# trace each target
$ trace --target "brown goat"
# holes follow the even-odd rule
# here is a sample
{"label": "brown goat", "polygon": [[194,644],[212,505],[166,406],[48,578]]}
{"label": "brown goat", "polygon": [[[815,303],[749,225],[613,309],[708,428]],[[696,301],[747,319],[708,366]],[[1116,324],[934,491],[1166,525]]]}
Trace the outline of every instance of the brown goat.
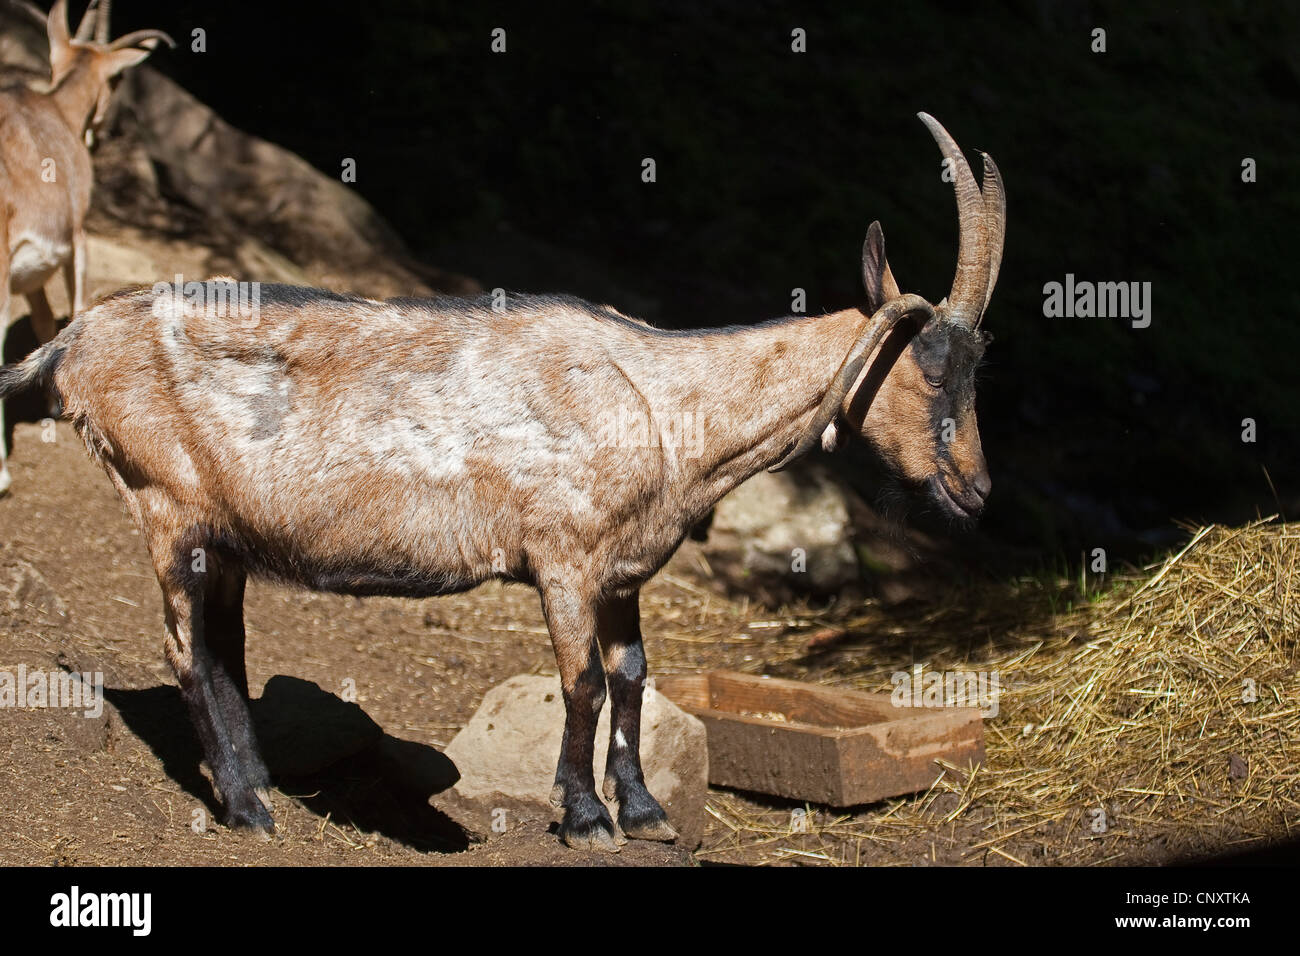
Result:
{"label": "brown goat", "polygon": [[[640,710],[646,667],[639,628],[638,591],[675,551],[689,529],[729,490],[765,467],[779,467],[843,426],[863,436],[899,473],[960,519],[978,514],[990,489],[974,412],[973,375],[984,344],[976,327],[991,294],[1001,255],[1004,208],[998,170],[986,156],[982,192],[956,144],[934,120],[921,114],[955,171],[962,240],[951,296],[937,306],[899,291],[889,270],[879,223],[870,228],[863,256],[867,308],[707,331],[664,331],[567,296],[376,301],[312,289],[272,286],[242,290],[231,279],[125,291],[100,302],[22,364],[0,369],[0,395],[42,385],[52,389],[141,528],[164,594],[167,656],[178,677],[231,824],[273,829],[263,795],[270,779],[256,748],[247,706],[242,599],[247,574],[345,594],[423,597],[465,590],[494,577],[537,587],[559,665],[567,716],[554,797],[566,809],[560,833],[568,844],[616,849],[622,836],[668,841],[676,832],[644,784],[639,755]],[[603,791],[617,806],[618,829],[595,791],[592,764],[595,726],[609,687],[613,730]]]}
{"label": "brown goat", "polygon": [[[22,85],[0,91],[0,343],[4,339],[11,320],[11,295],[24,294],[29,302],[32,327],[39,342],[49,342],[55,334],[55,319],[43,287],[56,270],[63,272],[72,316],[85,309],[87,268],[85,220],[89,207],[93,176],[86,136],[108,108],[111,78],[145,59],[159,41],[173,42],[159,30],[138,31],[108,43],[108,3],[89,7],[74,38],[68,34],[66,0],[58,0],[46,20],[50,46],[51,84],[48,92],[37,92]],[[0,496],[11,486],[4,448],[4,416],[0,405]]]}

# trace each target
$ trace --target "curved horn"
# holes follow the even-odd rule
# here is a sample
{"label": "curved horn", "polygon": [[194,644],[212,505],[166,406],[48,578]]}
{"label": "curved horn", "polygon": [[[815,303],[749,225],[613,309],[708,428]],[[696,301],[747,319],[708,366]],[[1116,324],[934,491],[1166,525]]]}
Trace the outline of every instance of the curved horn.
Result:
{"label": "curved horn", "polygon": [[993,159],[986,153],[981,153],[984,162],[983,191],[989,260],[987,286],[980,319],[986,311],[998,278],[1004,245],[1006,202],[1001,176]]}
{"label": "curved horn", "polygon": [[85,43],[90,41],[94,32],[98,15],[99,0],[91,0],[79,23],[73,38],[73,42]]}
{"label": "curved horn", "polygon": [[95,42],[102,45],[109,42],[111,0],[100,0],[99,7],[99,14],[96,22],[95,31]]}
{"label": "curved horn", "polygon": [[108,47],[109,51],[142,45],[152,41],[163,41],[170,47],[175,48],[175,41],[164,31],[153,29],[146,29],[132,32],[112,42]]}
{"label": "curved horn", "polygon": [[868,360],[888,332],[902,319],[915,313],[920,313],[928,319],[933,313],[933,308],[926,300],[915,294],[904,294],[887,302],[871,317],[866,330],[851,349],[831,383],[818,408],[808,429],[796,444],[779,462],[767,469],[772,472],[780,471],[812,449],[818,442],[822,434],[838,413],[843,400],[858,378]]}
{"label": "curved horn", "polygon": [[917,115],[927,127],[953,171],[959,219],[959,247],[957,267],[945,312],[949,320],[970,328],[976,325],[988,297],[989,261],[989,243],[985,220],[985,199],[960,148],[943,126],[929,114],[922,112]]}

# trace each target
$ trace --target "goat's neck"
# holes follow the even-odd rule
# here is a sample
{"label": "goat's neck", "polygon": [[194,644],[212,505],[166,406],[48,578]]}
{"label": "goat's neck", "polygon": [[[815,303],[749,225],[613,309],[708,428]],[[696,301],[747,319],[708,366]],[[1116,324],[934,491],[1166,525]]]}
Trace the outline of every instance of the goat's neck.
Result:
{"label": "goat's neck", "polygon": [[76,62],[50,94],[58,111],[69,128],[79,136],[86,130],[101,91],[102,82],[93,69],[84,62]]}
{"label": "goat's neck", "polygon": [[[753,474],[776,463],[807,430],[837,370],[870,319],[857,308],[829,314],[767,324],[726,334],[712,334],[674,339],[657,374],[655,407],[702,423],[694,447],[687,439],[677,451],[675,471],[691,499],[687,507],[702,511]],[[686,439],[692,436],[690,427],[682,428]]]}

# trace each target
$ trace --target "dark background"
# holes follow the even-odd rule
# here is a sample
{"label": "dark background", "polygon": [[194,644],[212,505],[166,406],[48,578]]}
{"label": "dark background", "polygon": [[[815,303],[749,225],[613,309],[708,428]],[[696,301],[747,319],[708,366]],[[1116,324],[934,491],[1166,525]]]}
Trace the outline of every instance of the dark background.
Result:
{"label": "dark background", "polygon": [[[950,284],[958,235],[951,187],[939,181],[940,155],[914,113],[933,112],[968,153],[984,148],[998,160],[1010,198],[1005,259],[986,325],[994,334],[979,388],[980,425],[995,484],[981,532],[1030,563],[1063,568],[1097,545],[1137,561],[1177,540],[1176,520],[1237,522],[1259,514],[1300,511],[1297,250],[1300,13],[1257,3],[1158,4],[1061,2],[800,4],[767,2],[512,4],[382,0],[304,5],[182,2],[114,5],[114,35],[139,27],[164,27],[182,44],[149,60],[237,126],[288,147],[333,176],[346,156],[357,159],[357,189],[393,223],[420,258],[495,287],[576,293],[672,327],[754,321],[790,312],[792,287],[805,288],[811,314],[860,303],[860,243],[871,220],[882,220],[900,285],[937,301]],[[1069,274],[1088,281],[1152,282],[1152,326],[1137,330],[1125,319],[1044,318],[1043,285]],[[861,450],[836,457],[837,466],[869,486],[875,478]],[[507,53],[490,53],[492,28],[507,30]],[[207,30],[207,53],[189,51],[194,26]],[[808,53],[791,53],[792,28],[806,29]],[[656,158],[658,182],[641,182],[641,159]],[[1256,159],[1258,182],[1241,182],[1242,158]],[[1257,443],[1240,440],[1245,417],[1257,420]],[[1095,27],[1106,29],[1107,53],[1090,51]]]}

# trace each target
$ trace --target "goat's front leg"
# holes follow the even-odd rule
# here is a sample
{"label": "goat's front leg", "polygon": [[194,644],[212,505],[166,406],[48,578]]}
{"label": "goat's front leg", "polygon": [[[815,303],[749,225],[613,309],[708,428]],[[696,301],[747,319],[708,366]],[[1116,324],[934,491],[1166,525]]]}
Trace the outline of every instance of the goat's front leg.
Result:
{"label": "goat's front leg", "polygon": [[72,255],[64,265],[64,278],[69,304],[69,322],[85,310],[87,290],[87,240],[84,226],[78,225],[73,231]]}
{"label": "goat's front leg", "polygon": [[598,718],[606,696],[605,677],[596,636],[596,598],[582,595],[561,584],[542,587],[542,604],[558,663],[566,712],[566,719],[552,799],[553,804],[565,810],[559,833],[569,847],[601,849],[617,853],[619,843],[611,817],[595,790],[593,764],[595,734]]}
{"label": "goat's front leg", "polygon": [[[206,573],[193,571],[191,562],[192,543],[183,539],[170,548],[165,544],[152,548],[163,594],[166,625],[166,656],[176,675],[216,788],[225,806],[227,824],[233,827],[249,827],[269,833],[274,831],[274,823],[267,809],[258,797],[237,751],[237,743],[244,728],[237,726],[233,735],[214,673],[214,663],[206,642],[204,605],[207,586]],[[247,724],[246,709],[242,721]]]}
{"label": "goat's front leg", "polygon": [[675,840],[678,834],[668,821],[665,812],[646,787],[639,753],[642,698],[646,679],[647,668],[639,622],[638,591],[626,596],[606,596],[597,609],[597,634],[604,656],[611,707],[610,737],[603,788],[606,799],[617,803],[619,828],[629,838],[666,841]]}

